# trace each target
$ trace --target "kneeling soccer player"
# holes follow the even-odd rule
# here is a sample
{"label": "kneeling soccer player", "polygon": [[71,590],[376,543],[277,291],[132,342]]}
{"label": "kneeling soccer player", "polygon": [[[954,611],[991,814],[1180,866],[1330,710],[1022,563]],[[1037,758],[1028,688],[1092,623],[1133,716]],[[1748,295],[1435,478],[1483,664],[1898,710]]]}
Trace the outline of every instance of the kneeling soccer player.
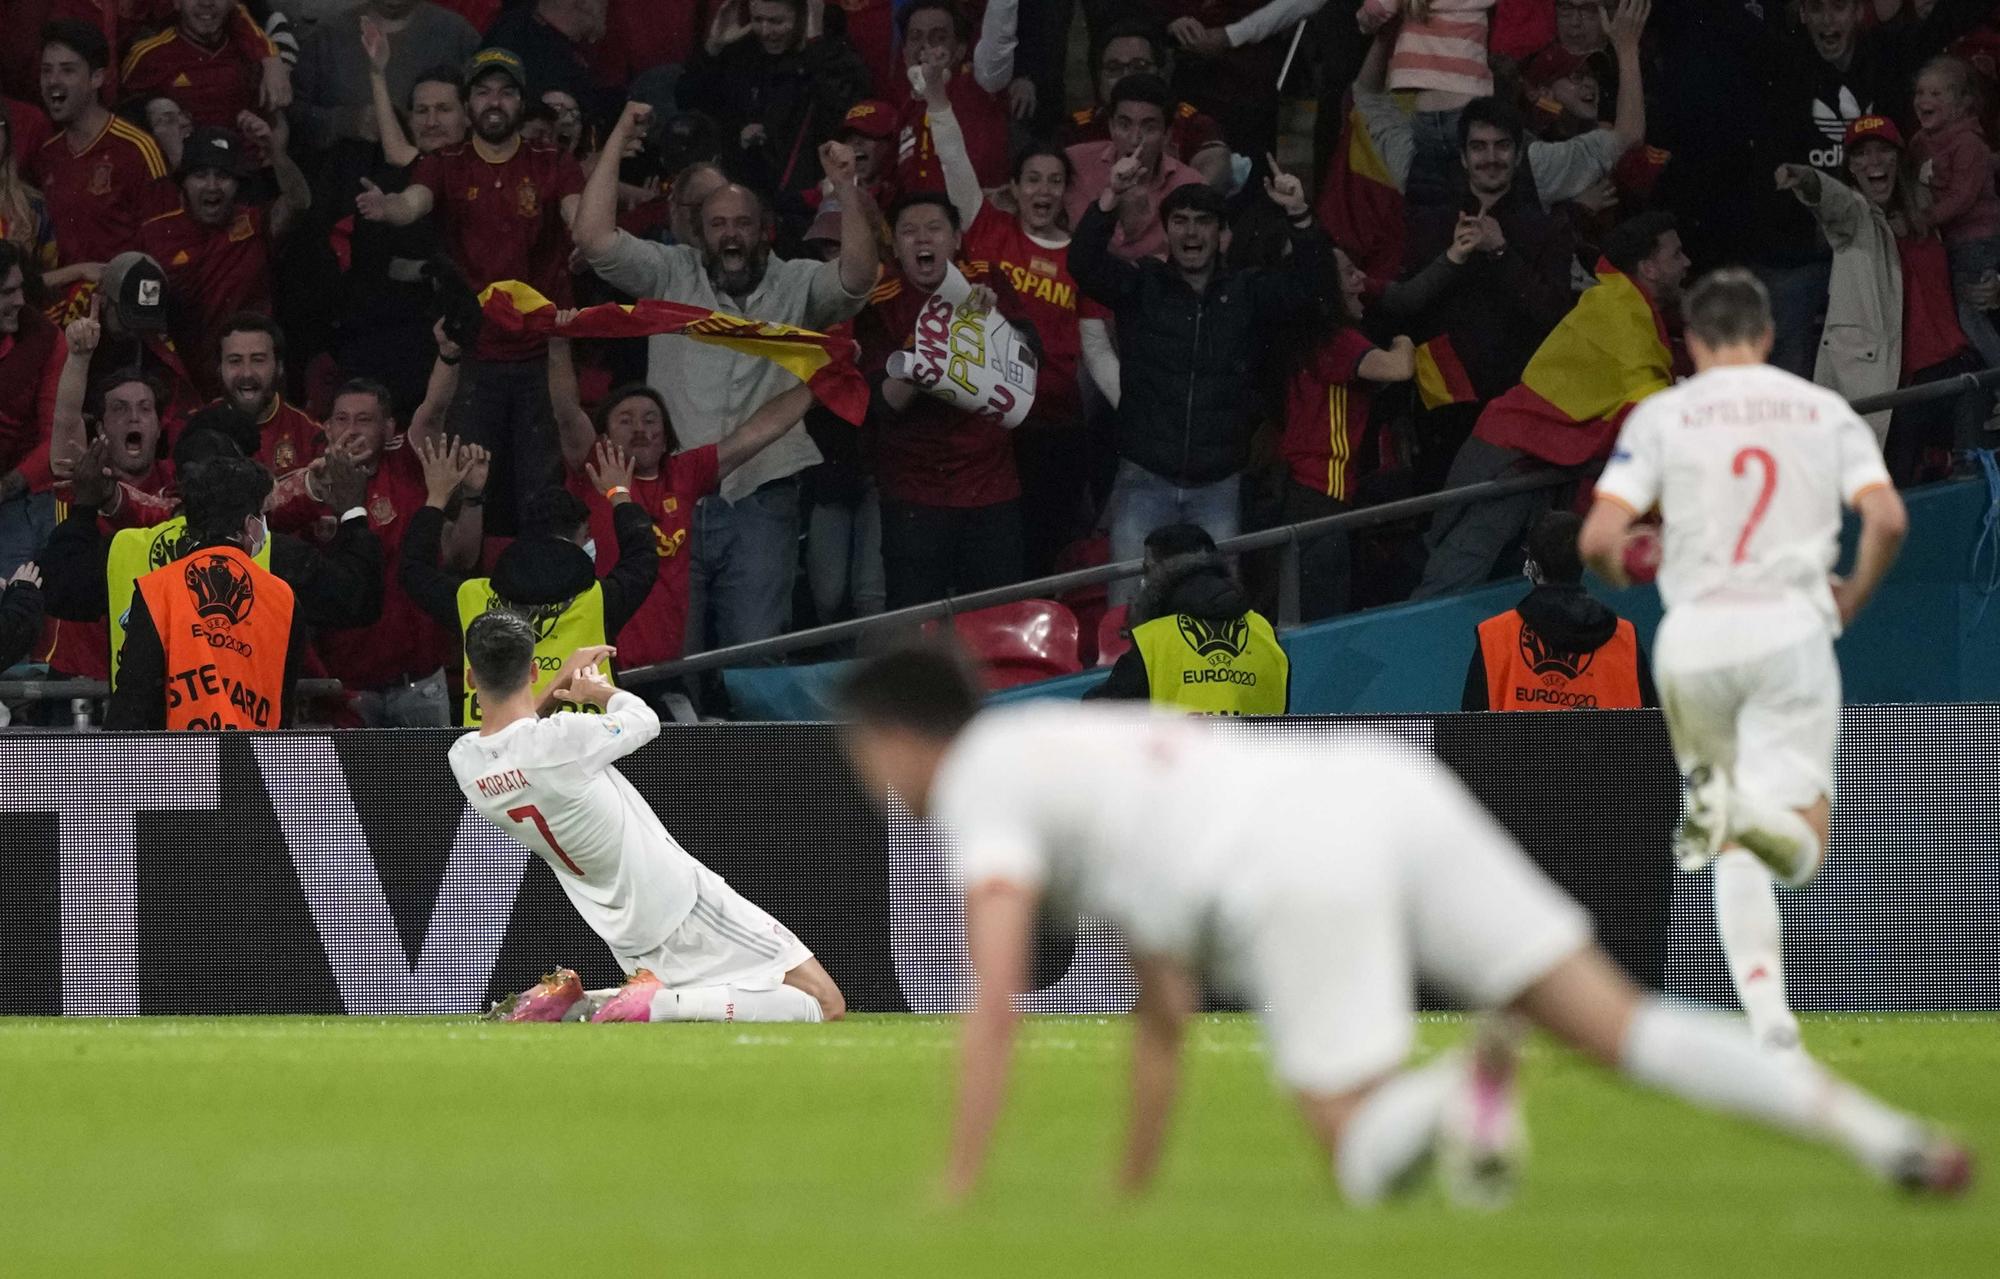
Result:
{"label": "kneeling soccer player", "polygon": [[947,1192],[961,1197],[975,1186],[1004,1092],[1014,1017],[1012,996],[1025,988],[1032,920],[1040,902],[1103,917],[1121,927],[1139,974],[1131,1133],[1122,1176],[1132,1190],[1151,1178],[1175,1088],[1181,1024],[1196,1002],[1194,964],[1207,960],[1263,1008],[1275,1073],[1294,1093],[1348,1200],[1371,1204],[1399,1187],[1435,1152],[1455,1198],[1492,1203],[1510,1187],[1521,1144],[1510,1047],[1499,1035],[1476,1051],[1405,1068],[1413,1041],[1412,979],[1427,976],[1478,1006],[1511,1010],[1636,1082],[1843,1148],[1876,1174],[1915,1189],[1955,1193],[1971,1180],[1968,1152],[1798,1055],[1767,1055],[1737,1025],[1644,997],[1593,943],[1588,916],[1539,872],[1461,786],[1433,763],[1396,755],[1396,746],[1316,752],[1310,760],[1156,712],[1045,704],[975,716],[979,694],[954,654],[922,647],[883,655],[857,669],[846,688],[850,749],[862,774],[957,835],[976,1000],[965,1026]]}
{"label": "kneeling soccer player", "polygon": [[[454,742],[448,757],[462,791],[479,812],[546,860],[577,910],[604,941],[630,977],[623,988],[586,993],[574,971],[561,970],[496,1011],[507,1021],[815,1021],[839,1019],[846,1006],[837,985],[798,938],[677,845],[644,799],[612,764],[657,737],[661,721],[642,699],[612,687],[596,670],[614,651],[606,646],[580,650],[567,661],[540,704],[533,691],[535,633],[530,622],[498,609],[473,620],[464,637],[469,668],[485,708],[483,725]],[[603,714],[539,712],[557,700],[602,707]]]}

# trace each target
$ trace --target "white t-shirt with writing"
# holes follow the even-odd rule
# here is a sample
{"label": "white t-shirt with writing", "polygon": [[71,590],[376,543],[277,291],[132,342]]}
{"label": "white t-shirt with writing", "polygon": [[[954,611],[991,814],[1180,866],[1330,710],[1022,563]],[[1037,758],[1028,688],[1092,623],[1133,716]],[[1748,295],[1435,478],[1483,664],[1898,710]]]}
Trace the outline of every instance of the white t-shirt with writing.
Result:
{"label": "white t-shirt with writing", "polygon": [[1642,513],[1658,505],[1664,519],[1663,555],[1657,583],[1668,609],[1695,602],[1804,600],[1837,635],[1840,621],[1827,579],[1836,561],[1843,512],[1867,489],[1891,484],[1873,433],[1839,395],[1793,375],[1765,365],[1715,367],[1641,402],[1629,416],[1596,490]]}
{"label": "white t-shirt with writing", "polygon": [[643,955],[659,946],[685,918],[695,903],[698,865],[665,830],[656,813],[612,764],[657,737],[661,723],[653,710],[632,693],[617,692],[602,715],[565,712],[544,718],[519,720],[490,736],[471,731],[454,742],[448,757],[459,786],[476,809],[547,862],[580,915],[617,955]]}

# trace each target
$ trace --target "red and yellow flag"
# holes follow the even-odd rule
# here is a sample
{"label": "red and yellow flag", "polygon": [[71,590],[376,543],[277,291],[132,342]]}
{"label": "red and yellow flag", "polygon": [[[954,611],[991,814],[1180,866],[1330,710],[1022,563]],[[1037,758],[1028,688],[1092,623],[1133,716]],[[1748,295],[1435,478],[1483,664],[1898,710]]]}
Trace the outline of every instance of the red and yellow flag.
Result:
{"label": "red and yellow flag", "polygon": [[1448,335],[1442,334],[1419,345],[1415,352],[1415,381],[1421,404],[1427,409],[1434,409],[1454,404],[1475,402],[1480,398]]}
{"label": "red and yellow flag", "polygon": [[703,308],[659,299],[645,299],[630,305],[606,304],[585,308],[560,325],[555,304],[528,285],[512,280],[492,283],[478,295],[486,323],[510,333],[528,333],[569,338],[612,338],[676,334],[773,362],[800,379],[823,405],[853,425],[862,422],[868,403],[868,387],[854,364],[855,344],[850,340],[777,323],[754,321]]}
{"label": "red and yellow flag", "polygon": [[1671,384],[1672,354],[1664,323],[1648,295],[1628,277],[1600,259],[1597,280],[1544,341],[1526,367],[1521,384],[1492,401],[1481,414],[1473,434],[1489,443],[1517,450],[1555,465],[1573,466],[1604,459],[1609,454],[1624,419],[1636,403]]}
{"label": "red and yellow flag", "polygon": [[1371,291],[1378,291],[1396,278],[1403,265],[1405,212],[1403,194],[1373,143],[1361,114],[1350,102],[1339,140],[1332,151],[1317,205],[1318,219],[1336,245],[1346,250],[1371,281]]}

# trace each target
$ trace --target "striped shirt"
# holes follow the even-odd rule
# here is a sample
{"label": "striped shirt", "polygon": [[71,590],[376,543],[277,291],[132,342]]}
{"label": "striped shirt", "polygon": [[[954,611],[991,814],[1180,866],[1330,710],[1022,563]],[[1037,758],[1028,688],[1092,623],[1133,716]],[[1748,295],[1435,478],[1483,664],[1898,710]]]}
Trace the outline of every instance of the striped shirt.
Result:
{"label": "striped shirt", "polygon": [[[1430,0],[1426,17],[1419,19],[1407,15],[1396,37],[1389,64],[1388,87],[1392,90],[1431,90],[1473,97],[1491,96],[1495,88],[1487,59],[1490,12],[1496,0]],[[1365,0],[1363,10],[1387,20],[1406,8],[1406,0]]]}

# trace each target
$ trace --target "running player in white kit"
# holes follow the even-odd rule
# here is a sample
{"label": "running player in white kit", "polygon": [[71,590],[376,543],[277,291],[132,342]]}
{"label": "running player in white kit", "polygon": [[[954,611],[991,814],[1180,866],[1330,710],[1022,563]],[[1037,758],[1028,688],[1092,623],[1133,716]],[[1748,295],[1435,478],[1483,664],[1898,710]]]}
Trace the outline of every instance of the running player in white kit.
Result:
{"label": "running player in white kit", "polygon": [[[655,812],[612,764],[656,738],[661,722],[644,700],[610,686],[596,668],[616,650],[606,647],[583,649],[568,660],[539,705],[532,689],[535,635],[530,622],[498,609],[478,618],[465,630],[465,653],[486,712],[482,727],[456,740],[448,755],[460,788],[476,809],[547,862],[572,903],[630,976],[623,988],[586,993],[576,973],[565,968],[495,1010],[499,1019],[517,1021],[823,1021],[843,1016],[843,996],[829,975],[797,937],[683,850],[664,829]],[[600,707],[603,714],[568,712],[541,717],[539,710],[560,700]]]}
{"label": "running player in white kit", "polygon": [[1192,720],[1141,710],[1045,702],[978,715],[978,687],[951,652],[923,647],[884,655],[859,666],[845,688],[849,749],[863,777],[956,835],[976,998],[963,1029],[958,1099],[945,1192],[959,1198],[975,1188],[1006,1085],[1017,994],[1026,987],[1032,923],[1039,906],[1107,918],[1121,929],[1142,985],[1136,1012],[1132,1121],[1122,1175],[1129,1190],[1143,1188],[1155,1168],[1174,1092],[1182,1021],[1197,1005],[1196,973],[1208,968],[1261,1008],[1276,1075],[1294,1094],[1347,1199],[1372,1204],[1400,1187],[1434,1150],[1456,1198],[1490,1202],[1507,1184],[1520,1136],[1508,1051],[1451,1054],[1412,1069],[1414,978],[1437,980],[1476,1006],[1513,1009],[1601,1063],[1655,1089],[1841,1147],[1875,1173],[1914,1189],[1955,1194],[1972,1176],[1967,1152],[1798,1055],[1764,1054],[1732,1020],[1671,1008],[1635,989],[1592,941],[1591,923],[1436,762],[1396,745],[1289,753]]}
{"label": "running player in white kit", "polygon": [[[1899,551],[1908,523],[1871,430],[1838,395],[1764,363],[1774,340],[1768,298],[1757,278],[1739,269],[1710,274],[1682,303],[1696,376],[1641,403],[1626,421],[1579,540],[1584,559],[1609,580],[1624,584],[1624,548],[1633,522],[1657,506],[1665,520],[1658,584],[1667,610],[1654,645],[1655,679],[1690,801],[1678,852],[1689,871],[1713,861],[1715,914],[1729,970],[1756,1039],[1776,1052],[1797,1050],[1800,1030],[1786,997],[1773,873],[1795,887],[1811,881],[1827,847],[1841,691],[1833,641],[1872,596]],[[1846,579],[1832,579],[1844,509],[1855,509],[1862,523],[1857,559]]]}

